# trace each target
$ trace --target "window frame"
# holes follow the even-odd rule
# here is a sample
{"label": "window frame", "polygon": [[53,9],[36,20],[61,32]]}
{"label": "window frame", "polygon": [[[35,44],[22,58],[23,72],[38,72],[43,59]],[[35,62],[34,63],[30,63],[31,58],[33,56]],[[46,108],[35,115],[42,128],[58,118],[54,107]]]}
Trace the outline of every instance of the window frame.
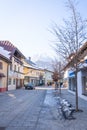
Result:
{"label": "window frame", "polygon": [[3,69],[3,64],[4,63],[0,62],[0,69]]}

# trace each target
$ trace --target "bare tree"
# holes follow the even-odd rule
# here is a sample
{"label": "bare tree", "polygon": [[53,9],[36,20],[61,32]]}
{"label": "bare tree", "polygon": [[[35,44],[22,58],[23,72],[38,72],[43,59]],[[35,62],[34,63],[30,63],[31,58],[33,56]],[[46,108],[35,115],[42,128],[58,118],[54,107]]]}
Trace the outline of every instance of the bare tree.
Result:
{"label": "bare tree", "polygon": [[52,66],[53,70],[54,71],[52,76],[53,80],[53,82],[54,80],[56,84],[55,85],[55,86],[58,90],[59,87],[59,91],[61,94],[61,88],[60,84],[61,82],[62,76],[61,72],[62,66],[61,62],[56,59],[54,59],[56,60],[52,62]]}
{"label": "bare tree", "polygon": [[55,23],[53,27],[51,29],[54,36],[55,34],[56,38],[56,42],[53,46],[53,48],[57,54],[59,56],[67,62],[65,63],[71,63],[69,64],[71,68],[75,71],[75,78],[76,80],[75,79],[76,93],[76,111],[80,110],[78,108],[78,96],[77,79],[77,74],[79,67],[79,60],[80,60],[79,58],[78,51],[82,45],[87,39],[87,35],[86,30],[87,29],[86,22],[84,19],[83,21],[79,13],[77,12],[76,7],[76,1],[71,0],[67,0],[67,7],[71,13],[70,14],[69,20],[64,20],[64,26],[60,27]]}

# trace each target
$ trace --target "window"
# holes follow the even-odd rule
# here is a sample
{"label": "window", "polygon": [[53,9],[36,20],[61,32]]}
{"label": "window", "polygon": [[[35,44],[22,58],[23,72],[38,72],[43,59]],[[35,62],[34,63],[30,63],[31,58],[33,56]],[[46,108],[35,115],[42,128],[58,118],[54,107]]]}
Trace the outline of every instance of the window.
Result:
{"label": "window", "polygon": [[16,65],[14,65],[14,69],[16,72]]}
{"label": "window", "polygon": [[2,87],[2,79],[0,77],[0,87]]}
{"label": "window", "polygon": [[83,91],[82,89],[84,95],[87,95],[87,77],[83,77],[82,79],[83,85],[83,89],[82,87]]}
{"label": "window", "polygon": [[0,64],[0,69],[3,69],[3,65],[1,61]]}
{"label": "window", "polygon": [[39,72],[36,72],[36,75],[39,76]]}
{"label": "window", "polygon": [[8,85],[11,85],[11,78],[9,78],[8,83]]}
{"label": "window", "polygon": [[15,79],[13,79],[13,83],[15,86]]}
{"label": "window", "polygon": [[12,70],[12,64],[10,64],[10,70]]}
{"label": "window", "polygon": [[30,74],[31,73],[34,71],[30,70]]}
{"label": "window", "polygon": [[18,67],[18,72],[20,72],[20,67]]}

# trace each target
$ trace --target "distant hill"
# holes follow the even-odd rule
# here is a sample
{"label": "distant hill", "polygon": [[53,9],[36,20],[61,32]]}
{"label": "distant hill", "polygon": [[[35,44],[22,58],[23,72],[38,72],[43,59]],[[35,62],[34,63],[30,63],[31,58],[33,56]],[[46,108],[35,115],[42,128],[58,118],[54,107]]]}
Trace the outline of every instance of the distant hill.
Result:
{"label": "distant hill", "polygon": [[42,59],[43,60],[38,60],[35,62],[38,67],[43,67],[41,68],[47,69],[52,71],[53,70],[52,67],[52,61],[46,61]]}

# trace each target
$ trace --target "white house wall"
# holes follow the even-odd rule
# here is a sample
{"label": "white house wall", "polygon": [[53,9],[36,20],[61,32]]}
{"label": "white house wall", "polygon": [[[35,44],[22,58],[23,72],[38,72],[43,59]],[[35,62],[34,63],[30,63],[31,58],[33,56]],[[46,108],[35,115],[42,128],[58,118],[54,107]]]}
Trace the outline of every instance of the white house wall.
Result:
{"label": "white house wall", "polygon": [[82,82],[82,72],[81,71],[79,72],[78,73],[77,81],[78,85],[78,96],[85,100],[87,100],[87,96],[83,95],[82,92],[83,85]]}
{"label": "white house wall", "polygon": [[[24,79],[24,75],[20,73],[21,71],[23,74],[23,66],[18,63],[14,61],[14,57],[12,57],[12,70],[10,70],[10,66],[9,65],[8,76],[8,90],[12,90],[16,89],[16,79],[20,79]],[[9,79],[11,79],[11,84],[9,86]],[[14,67],[16,64],[16,70],[17,72],[14,71],[15,68]],[[15,80],[15,85],[13,82],[14,78]],[[18,68],[20,68],[20,69],[18,73]],[[19,80],[18,81],[19,84]]]}
{"label": "white house wall", "polygon": [[16,81],[15,79],[15,84],[13,84],[13,82],[14,78],[11,78],[11,83],[12,84],[8,85],[8,90],[15,90],[16,88]]}
{"label": "white house wall", "polygon": [[64,78],[68,78],[69,77],[69,73],[67,69],[64,73]]}
{"label": "white house wall", "polygon": [[[77,82],[78,92],[78,96],[83,99],[87,100],[87,96],[83,95],[82,92],[83,85],[82,82],[82,72],[80,70],[77,75]],[[71,90],[68,91],[71,92],[74,94],[75,94],[75,92]],[[68,76],[67,74],[67,78],[68,80]],[[68,86],[68,88],[69,88],[69,87]]]}
{"label": "white house wall", "polygon": [[46,71],[45,74],[45,85],[47,85],[47,82],[52,81],[52,74],[54,73]]}
{"label": "white house wall", "polygon": [[77,82],[78,92],[78,96],[81,97],[82,93],[82,76],[81,72],[82,71],[78,72],[77,78]]}

